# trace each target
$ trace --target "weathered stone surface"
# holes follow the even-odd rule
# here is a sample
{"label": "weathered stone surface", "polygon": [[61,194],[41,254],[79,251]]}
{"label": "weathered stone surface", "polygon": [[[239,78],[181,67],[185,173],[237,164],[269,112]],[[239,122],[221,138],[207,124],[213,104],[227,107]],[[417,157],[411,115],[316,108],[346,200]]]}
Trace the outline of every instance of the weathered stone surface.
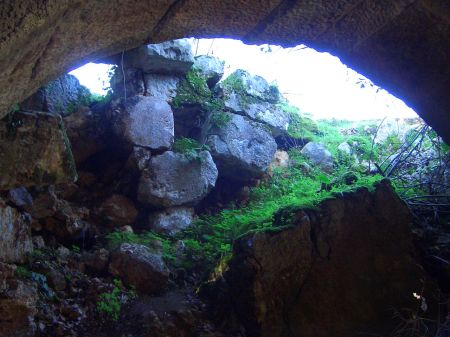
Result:
{"label": "weathered stone surface", "polygon": [[288,115],[280,108],[273,104],[265,102],[258,102],[256,103],[250,103],[247,107],[243,109],[243,114],[251,119],[262,123],[267,125],[271,130],[274,137],[286,134],[288,129],[290,120]]}
{"label": "weathered stone surface", "polygon": [[194,209],[186,207],[174,207],[150,214],[149,219],[149,224],[151,229],[157,232],[166,234],[170,235],[174,235],[180,231],[185,229],[192,225],[194,217]]}
{"label": "weathered stone surface", "polygon": [[212,56],[202,55],[195,57],[195,61],[193,67],[195,69],[206,79],[209,88],[213,88],[217,82],[221,79],[224,74],[224,62]]}
{"label": "weathered stone surface", "polygon": [[174,125],[173,114],[171,108],[167,102],[156,98],[143,96],[136,96],[128,98],[123,107],[119,109],[115,116],[115,130],[118,135],[131,144],[146,147],[155,150],[167,150],[172,146],[174,138]]}
{"label": "weathered stone surface", "polygon": [[47,112],[53,114],[59,114],[65,116],[74,112],[78,106],[89,103],[90,92],[87,88],[81,85],[76,77],[70,74],[66,74],[51,82],[41,88],[34,94],[20,104],[21,109],[43,112]]}
{"label": "weathered stone surface", "polygon": [[138,212],[132,201],[128,198],[122,195],[114,194],[108,198],[100,204],[99,210],[100,214],[113,226],[120,226],[129,225],[133,224],[137,216]]}
{"label": "weathered stone surface", "polygon": [[142,70],[145,73],[168,74],[185,74],[192,66],[194,61],[190,43],[185,39],[179,39],[156,44],[150,44],[125,52],[123,62],[125,68],[131,67]]}
{"label": "weathered stone surface", "polygon": [[301,153],[307,157],[311,162],[313,164],[320,166],[323,170],[327,172],[331,172],[333,168],[333,158],[330,152],[321,144],[316,143],[312,142],[309,142],[302,148]]}
{"label": "weathered stone surface", "polygon": [[176,95],[177,86],[180,81],[180,77],[172,75],[156,74],[145,74],[144,77],[146,92],[145,90],[145,95],[153,97],[158,98],[165,101],[171,101]]}
{"label": "weathered stone surface", "polygon": [[132,244],[124,243],[119,248],[111,254],[111,261],[109,269],[112,274],[121,278],[123,282],[129,286],[134,286],[139,291],[143,293],[152,294],[159,292],[164,288],[168,280],[169,272],[160,254],[151,252],[150,249],[145,246],[137,244]]}
{"label": "weathered stone surface", "polygon": [[148,169],[143,171],[139,182],[138,197],[139,201],[157,206],[169,207],[183,205],[194,205],[204,198],[214,186],[217,179],[218,173],[216,166],[209,152],[207,151],[201,151],[198,155],[200,159],[189,159],[183,154],[168,151],[160,155],[152,157]]}
{"label": "weathered stone surface", "polygon": [[262,101],[270,103],[277,103],[280,98],[280,94],[277,88],[271,85],[261,76],[251,74],[245,70],[239,69],[228,76],[222,83],[221,87],[224,92],[225,98],[229,97],[230,94],[233,93],[239,96],[239,106],[236,107],[234,102],[225,100],[225,105],[237,110],[244,109],[251,101],[256,99]]}
{"label": "weathered stone surface", "polygon": [[218,166],[221,175],[234,177],[240,179],[244,179],[257,176],[263,174],[266,170],[271,162],[274,154],[277,148],[275,141],[269,132],[261,124],[251,121],[245,117],[234,114],[227,114],[231,119],[225,126],[213,129],[207,139],[207,143],[210,147],[214,160]]}
{"label": "weathered stone surface", "polygon": [[159,0],[150,6],[140,1],[133,1],[126,4],[116,0],[106,0],[83,2],[78,7],[69,2],[52,1],[43,3],[2,2],[1,8],[0,83],[0,115],[7,113],[12,105],[21,101],[49,81],[60,75],[69,68],[149,42],[165,41],[183,36],[225,36],[238,38],[253,44],[271,43],[286,46],[292,46],[304,43],[311,47],[337,55],[344,63],[363,74],[407,102],[450,143],[448,107],[450,100],[448,93],[450,39],[448,19],[450,8],[447,1],[436,0],[431,3],[425,0],[375,1],[356,2],[352,0],[316,2],[282,2],[271,0],[222,2],[218,1],[204,2],[195,1],[173,3]]}
{"label": "weathered stone surface", "polygon": [[46,114],[33,114],[16,112],[10,121],[4,120],[0,121],[0,190],[4,190],[22,186],[45,185],[73,181],[76,177],[76,169],[69,143],[62,123],[59,117]]}
{"label": "weathered stone surface", "polygon": [[29,215],[20,213],[15,209],[6,205],[0,198],[0,260],[9,263],[21,263],[25,262],[26,256],[27,254],[32,252],[33,248],[31,237],[31,219]]}
{"label": "weathered stone surface", "polygon": [[346,142],[342,142],[344,143],[338,144],[340,145],[336,148],[340,151],[348,155],[351,155],[352,151],[351,146]]}
{"label": "weathered stone surface", "polygon": [[400,310],[417,308],[418,302],[411,294],[423,290],[431,312],[435,304],[430,290],[435,289],[415,260],[411,232],[409,228],[411,216],[407,207],[397,196],[388,182],[384,181],[378,185],[373,193],[363,189],[322,203],[317,210],[289,210],[274,217],[280,226],[287,215],[291,216],[295,227],[276,233],[256,233],[237,241],[228,273],[224,275],[229,291],[219,296],[223,308],[224,299],[229,299],[229,304],[246,331],[245,335],[266,337],[303,336],[307,337],[330,336],[354,336],[362,331],[372,335],[386,335],[396,323],[389,308]]}
{"label": "weathered stone surface", "polygon": [[0,337],[34,337],[36,328],[33,318],[37,312],[36,307],[38,296],[37,291],[35,286],[14,278],[15,266],[6,264],[0,262]]}

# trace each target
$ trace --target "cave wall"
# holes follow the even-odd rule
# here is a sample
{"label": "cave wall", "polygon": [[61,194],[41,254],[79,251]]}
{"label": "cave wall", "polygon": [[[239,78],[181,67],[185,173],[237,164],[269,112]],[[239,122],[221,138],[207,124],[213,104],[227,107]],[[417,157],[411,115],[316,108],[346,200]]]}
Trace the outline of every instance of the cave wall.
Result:
{"label": "cave wall", "polygon": [[449,83],[450,78],[450,3],[445,0],[332,0],[310,1],[281,0],[243,1],[159,0],[155,1],[123,0],[74,1],[64,0],[13,1],[5,0],[0,5],[0,116],[5,115],[14,104],[23,100],[48,81],[84,63],[146,43],[162,41],[186,36],[207,37],[229,37],[241,39],[248,43],[267,43],[278,44],[286,47],[304,43],[313,48],[339,56],[344,63],[368,77],[405,101],[421,115],[446,141],[450,143]]}

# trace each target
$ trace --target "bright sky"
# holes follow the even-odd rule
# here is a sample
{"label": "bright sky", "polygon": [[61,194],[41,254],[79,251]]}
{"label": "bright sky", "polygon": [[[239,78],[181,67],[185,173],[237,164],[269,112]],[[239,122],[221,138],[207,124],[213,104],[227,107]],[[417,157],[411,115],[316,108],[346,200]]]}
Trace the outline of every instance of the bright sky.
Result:
{"label": "bright sky", "polygon": [[[285,97],[302,112],[311,114],[313,118],[333,118],[353,120],[372,119],[380,119],[386,116],[403,118],[410,117],[417,117],[416,113],[400,100],[391,95],[386,91],[375,86],[367,79],[341,63],[339,59],[327,53],[319,53],[313,49],[302,46],[286,49],[276,46],[262,46],[246,45],[237,40],[223,39],[201,39],[197,46],[197,40],[193,40],[193,50],[199,55],[208,53],[225,61],[226,75],[237,69],[244,69],[253,74],[262,76],[270,83],[275,82]],[[104,92],[107,75],[110,66],[102,64],[94,64],[90,63],[71,72],[86,86],[92,91],[100,94]],[[361,78],[366,87],[361,89]]]}

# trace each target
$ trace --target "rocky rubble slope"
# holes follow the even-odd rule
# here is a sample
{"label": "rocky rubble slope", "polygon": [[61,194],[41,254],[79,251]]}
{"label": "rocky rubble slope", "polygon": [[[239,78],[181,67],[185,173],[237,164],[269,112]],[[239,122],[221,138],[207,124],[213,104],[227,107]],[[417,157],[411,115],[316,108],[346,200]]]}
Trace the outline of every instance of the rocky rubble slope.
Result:
{"label": "rocky rubble slope", "polygon": [[[61,112],[34,96],[21,106],[22,110],[1,121],[0,146],[8,154],[8,160],[1,160],[0,196],[0,336],[174,336],[348,336],[360,331],[380,332],[392,323],[385,314],[389,307],[411,307],[412,292],[426,291],[431,313],[435,307],[431,295],[435,288],[415,261],[409,229],[410,214],[386,181],[370,192],[366,189],[323,202],[318,209],[286,209],[274,217],[274,233],[259,232],[237,240],[227,271],[203,289],[201,300],[195,290],[211,272],[189,255],[189,240],[180,238],[179,234],[197,228],[193,225],[199,215],[213,213],[232,200],[243,206],[248,202],[250,186],[266,182],[277,168],[290,166],[287,153],[278,149],[277,138],[288,137],[292,116],[283,107],[283,99],[277,89],[259,77],[240,70],[223,79],[223,63],[209,56],[193,57],[191,49],[182,40],[144,46],[120,55],[124,68],[117,69],[112,81],[113,90],[110,100],[94,104],[90,98],[81,98],[63,88],[77,88],[67,76],[36,93],[48,101],[62,101]],[[326,158],[310,165],[325,165],[324,170],[333,170],[333,158],[327,151],[310,143],[308,156]],[[23,137],[11,137],[11,129]],[[73,92],[84,93],[79,87]],[[206,240],[206,233],[198,233]]]}

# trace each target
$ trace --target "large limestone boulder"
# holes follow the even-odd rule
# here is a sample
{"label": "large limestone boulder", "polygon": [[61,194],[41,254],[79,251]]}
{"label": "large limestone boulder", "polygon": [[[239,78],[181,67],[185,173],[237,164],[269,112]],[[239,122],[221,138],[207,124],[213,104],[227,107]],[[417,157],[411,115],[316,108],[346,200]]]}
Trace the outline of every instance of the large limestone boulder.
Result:
{"label": "large limestone boulder", "polygon": [[323,170],[327,172],[331,172],[333,168],[333,157],[331,153],[321,144],[316,143],[312,142],[309,142],[302,148],[301,153],[307,157],[313,164],[320,166]]}
{"label": "large limestone boulder", "polygon": [[214,160],[217,164],[221,175],[228,176],[237,179],[245,179],[259,176],[265,172],[271,162],[277,147],[276,143],[270,133],[262,124],[254,122],[245,117],[234,114],[226,113],[230,120],[224,126],[213,128],[207,139],[207,143],[211,150]]}
{"label": "large limestone boulder", "polygon": [[290,119],[288,114],[276,104],[280,102],[280,94],[278,90],[275,86],[271,86],[265,79],[259,76],[251,74],[243,70],[237,70],[219,84],[222,94],[225,108],[231,112],[243,115],[251,119],[269,126],[272,132],[274,137],[286,134],[289,126]]}
{"label": "large limestone boulder", "polygon": [[265,102],[252,102],[243,110],[243,114],[251,119],[256,121],[267,125],[271,129],[273,137],[277,137],[281,135],[286,135],[289,126],[290,120],[288,114],[276,105],[271,103]]}
{"label": "large limestone boulder", "polygon": [[114,127],[116,134],[130,144],[145,147],[154,150],[167,150],[172,146],[174,138],[174,125],[173,114],[170,105],[165,101],[153,97],[141,96],[134,96],[126,100],[123,106],[117,109],[114,114]]}
{"label": "large limestone boulder", "polygon": [[11,118],[0,121],[0,191],[22,186],[44,185],[69,182],[76,180],[76,169],[69,142],[60,117],[43,113],[33,113],[15,112]]}
{"label": "large limestone boulder", "polygon": [[[231,310],[245,329],[245,336],[277,337],[292,336],[314,337],[323,336],[355,336],[364,331],[366,335],[386,336],[398,322],[392,319],[392,310],[416,310],[420,303],[413,296],[414,292],[421,294],[427,299],[429,312],[434,310],[433,286],[415,259],[414,249],[410,227],[411,216],[407,207],[395,193],[387,181],[382,181],[372,193],[364,188],[335,199],[325,201],[315,210],[288,210],[275,216],[276,225],[283,225],[287,216],[292,219],[294,227],[278,232],[252,234],[241,239],[235,244],[233,258],[219,286],[228,288],[228,292],[220,294],[217,298],[222,309]],[[211,295],[216,296],[217,292],[212,291]],[[225,299],[229,299],[227,308]]]}
{"label": "large limestone boulder", "polygon": [[[130,67],[139,69],[146,73],[171,74],[185,74],[192,66],[194,62],[191,45],[187,39],[179,39],[156,44],[151,44],[139,47],[125,53],[123,61],[124,67],[128,68]],[[115,58],[120,60],[116,63],[121,65],[120,55]]]}
{"label": "large limestone boulder", "polygon": [[176,96],[177,87],[182,77],[178,76],[161,74],[144,74],[145,90],[146,88],[145,95],[161,99],[161,100],[170,101]]}
{"label": "large limestone boulder", "polygon": [[0,260],[9,263],[21,263],[25,262],[27,254],[32,252],[33,248],[31,237],[31,218],[29,215],[20,213],[15,209],[5,204],[0,198]]}
{"label": "large limestone boulder", "polygon": [[195,61],[193,67],[198,73],[206,79],[209,88],[213,88],[222,77],[224,73],[224,62],[212,56],[205,55],[195,56]]}
{"label": "large limestone boulder", "polygon": [[149,224],[151,229],[159,233],[162,233],[170,235],[174,235],[183,230],[191,226],[193,222],[194,218],[194,209],[189,207],[174,207],[159,211],[154,213],[149,216]]}
{"label": "large limestone boulder", "polygon": [[198,159],[189,159],[184,154],[168,151],[160,155],[151,158],[148,169],[143,171],[139,182],[138,193],[138,199],[142,202],[157,206],[166,207],[185,205],[194,205],[204,198],[215,185],[217,179],[218,173],[216,166],[209,152],[205,151],[198,152]]}
{"label": "large limestone boulder", "polygon": [[26,110],[45,112],[48,112],[52,114],[59,114],[65,116],[70,114],[76,110],[78,106],[89,104],[90,96],[90,91],[85,87],[81,85],[76,77],[70,74],[66,74],[51,82],[50,82],[20,104],[21,109]]}
{"label": "large limestone boulder", "polygon": [[238,69],[227,77],[221,84],[220,87],[222,89],[225,99],[225,105],[232,109],[240,109],[245,108],[245,105],[255,100],[265,101],[271,103],[278,103],[280,99],[280,94],[277,87],[269,85],[269,83],[261,76],[251,74],[244,70]]}
{"label": "large limestone boulder", "polygon": [[152,252],[148,247],[137,244],[124,243],[115,251],[111,255],[111,262],[108,270],[114,275],[120,277],[125,284],[135,287],[140,292],[148,294],[153,294],[161,291],[167,283],[169,275],[169,271],[160,254]]}

